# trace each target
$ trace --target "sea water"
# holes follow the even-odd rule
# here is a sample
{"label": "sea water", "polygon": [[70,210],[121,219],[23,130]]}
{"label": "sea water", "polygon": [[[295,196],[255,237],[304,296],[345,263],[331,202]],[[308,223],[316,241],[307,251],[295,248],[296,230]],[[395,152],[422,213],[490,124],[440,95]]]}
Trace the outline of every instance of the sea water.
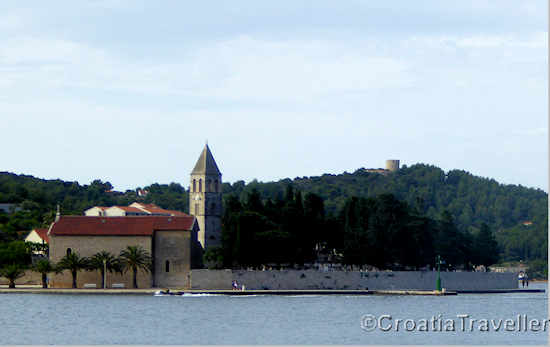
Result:
{"label": "sea water", "polygon": [[[254,296],[192,295],[183,296],[103,295],[9,294],[0,294],[0,344],[251,344],[529,344],[547,344],[548,325],[545,332],[523,326],[536,319],[540,323],[548,317],[547,293],[511,293],[507,294],[460,294],[456,296],[344,296],[336,295],[278,296],[260,295]],[[532,283],[529,288],[547,288],[547,283]],[[479,322],[488,321],[489,330],[485,332]],[[373,328],[368,321],[382,324]],[[454,330],[449,329],[450,320],[454,321]],[[506,320],[512,321],[514,326],[506,326]]]}

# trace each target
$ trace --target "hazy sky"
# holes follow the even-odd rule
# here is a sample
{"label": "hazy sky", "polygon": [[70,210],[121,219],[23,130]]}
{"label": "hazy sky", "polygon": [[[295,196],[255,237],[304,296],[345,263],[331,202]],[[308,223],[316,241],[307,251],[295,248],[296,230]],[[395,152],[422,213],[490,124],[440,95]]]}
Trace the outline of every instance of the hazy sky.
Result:
{"label": "hazy sky", "polygon": [[377,1],[102,1],[0,1],[0,171],[29,174],[43,178],[58,178],[87,184],[96,178],[111,182],[118,191],[158,183],[178,182],[188,187],[189,175],[205,143],[209,143],[225,181],[274,180],[355,170],[361,167],[383,167],[386,159],[400,159],[403,164],[429,163],[447,170],[458,168],[503,182],[547,189],[547,6],[545,0]]}

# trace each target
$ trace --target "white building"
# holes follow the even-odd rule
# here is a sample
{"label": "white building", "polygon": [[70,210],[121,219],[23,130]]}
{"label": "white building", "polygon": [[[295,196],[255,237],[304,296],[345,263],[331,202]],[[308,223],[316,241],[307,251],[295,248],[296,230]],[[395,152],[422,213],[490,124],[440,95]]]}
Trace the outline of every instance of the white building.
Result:
{"label": "white building", "polygon": [[48,238],[47,234],[48,230],[47,228],[40,228],[38,229],[34,229],[29,232],[24,241],[27,242],[32,242],[36,243],[47,244],[48,242]]}
{"label": "white building", "polygon": [[107,217],[124,216],[189,216],[186,214],[179,211],[163,209],[154,204],[148,204],[135,202],[128,206],[110,206],[112,207],[95,206],[85,211],[84,212],[85,216],[103,216]]}
{"label": "white building", "polygon": [[[31,230],[27,236],[26,236],[24,241],[27,242],[31,242],[46,245],[49,243],[49,239],[47,234],[48,230],[47,228],[38,228],[40,229],[35,229]],[[45,251],[36,250],[32,252],[37,255],[46,255]]]}
{"label": "white building", "polygon": [[87,216],[105,216],[105,211],[108,207],[99,206],[95,206],[85,211],[84,214]]}

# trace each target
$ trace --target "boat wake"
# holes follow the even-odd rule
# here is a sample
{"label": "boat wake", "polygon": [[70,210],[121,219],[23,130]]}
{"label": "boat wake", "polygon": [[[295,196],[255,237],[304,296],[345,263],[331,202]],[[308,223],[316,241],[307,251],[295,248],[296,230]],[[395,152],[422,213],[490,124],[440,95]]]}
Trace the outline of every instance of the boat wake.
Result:
{"label": "boat wake", "polygon": [[158,291],[153,294],[153,296],[158,297],[201,297],[218,296],[222,294],[197,293],[183,293],[179,292],[169,293]]}
{"label": "boat wake", "polygon": [[189,297],[206,297],[215,296],[219,296],[222,294],[217,294],[199,293],[185,293],[180,296]]}

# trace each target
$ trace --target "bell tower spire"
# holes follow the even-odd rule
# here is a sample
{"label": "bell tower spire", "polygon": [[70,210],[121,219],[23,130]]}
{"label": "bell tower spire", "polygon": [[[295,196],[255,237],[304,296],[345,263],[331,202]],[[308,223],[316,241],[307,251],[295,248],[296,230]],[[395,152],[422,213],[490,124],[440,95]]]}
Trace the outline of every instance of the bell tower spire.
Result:
{"label": "bell tower spire", "polygon": [[195,216],[199,225],[198,240],[204,249],[213,246],[217,246],[221,244],[221,226],[222,204],[222,194],[221,190],[222,176],[207,143],[204,148],[199,157],[191,173],[190,184],[189,204],[190,214]]}

